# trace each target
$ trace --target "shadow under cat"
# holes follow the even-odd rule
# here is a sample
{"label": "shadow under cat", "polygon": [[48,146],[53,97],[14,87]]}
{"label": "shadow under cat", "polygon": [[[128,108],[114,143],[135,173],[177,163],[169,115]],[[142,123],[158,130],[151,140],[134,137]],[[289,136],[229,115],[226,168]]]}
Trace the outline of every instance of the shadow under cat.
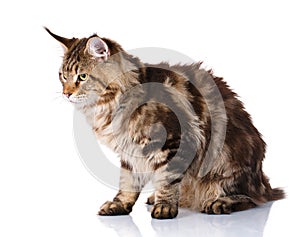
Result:
{"label": "shadow under cat", "polygon": [[[245,211],[234,213],[230,215],[209,215],[195,212],[185,209],[180,209],[177,219],[160,220],[152,219],[151,224],[152,228],[157,236],[206,236],[225,237],[229,236],[234,237],[243,235],[243,237],[262,237],[267,220],[272,206],[272,201],[259,207]],[[133,220],[129,214],[128,216],[118,216],[110,217],[102,216],[98,217],[102,225],[115,231],[118,236],[127,236],[138,237],[146,235],[150,233],[142,233],[137,224]],[[146,225],[151,222],[148,222],[143,224]],[[150,211],[151,207],[147,209]]]}

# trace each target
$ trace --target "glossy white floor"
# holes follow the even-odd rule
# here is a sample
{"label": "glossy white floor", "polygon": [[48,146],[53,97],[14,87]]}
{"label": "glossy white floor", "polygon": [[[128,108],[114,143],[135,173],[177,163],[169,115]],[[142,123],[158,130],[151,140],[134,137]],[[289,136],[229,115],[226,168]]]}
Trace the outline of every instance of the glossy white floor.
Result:
{"label": "glossy white floor", "polygon": [[101,227],[107,231],[112,236],[165,236],[209,236],[221,237],[236,236],[254,237],[271,236],[279,236],[288,233],[294,235],[292,223],[287,224],[284,223],[279,209],[284,206],[283,202],[277,203],[269,203],[258,208],[252,210],[231,214],[233,215],[224,215],[218,216],[208,215],[192,212],[185,209],[181,209],[177,218],[173,220],[156,220],[152,219],[147,211],[150,207],[139,204],[138,205],[130,216],[112,217],[98,217]]}

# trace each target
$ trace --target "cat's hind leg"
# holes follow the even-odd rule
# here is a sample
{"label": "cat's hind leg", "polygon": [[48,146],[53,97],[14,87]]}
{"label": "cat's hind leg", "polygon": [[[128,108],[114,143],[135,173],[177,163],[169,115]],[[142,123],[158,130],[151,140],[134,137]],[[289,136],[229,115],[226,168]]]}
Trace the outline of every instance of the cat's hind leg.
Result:
{"label": "cat's hind leg", "polygon": [[155,199],[155,193],[152,193],[147,199],[146,204],[150,205],[154,205]]}
{"label": "cat's hind leg", "polygon": [[232,195],[230,196],[219,197],[217,200],[209,200],[206,202],[204,207],[202,211],[203,213],[212,214],[229,214],[236,211],[241,211],[256,207],[257,206],[250,197],[249,197],[245,195]]}

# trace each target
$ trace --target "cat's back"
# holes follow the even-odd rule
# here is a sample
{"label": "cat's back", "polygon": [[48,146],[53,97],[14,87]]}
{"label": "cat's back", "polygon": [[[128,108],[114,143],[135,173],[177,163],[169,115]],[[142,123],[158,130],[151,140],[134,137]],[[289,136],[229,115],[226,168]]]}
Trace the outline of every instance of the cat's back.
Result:
{"label": "cat's back", "polygon": [[[169,65],[168,63],[161,63],[159,64],[145,64],[145,76],[142,78],[141,83],[152,84],[162,84],[160,88],[165,87],[171,88],[172,93],[176,95],[178,99],[183,97],[191,104],[194,111],[202,121],[206,121],[211,113],[215,110],[219,110],[219,107],[223,107],[230,110],[231,108],[230,104],[234,107],[242,108],[242,103],[238,100],[236,95],[222,78],[214,76],[211,70],[206,70],[200,67],[202,63]],[[152,95],[159,94],[159,90],[150,91]],[[158,88],[160,86],[154,86]]]}
{"label": "cat's back", "polygon": [[161,83],[165,85],[170,86],[177,90],[181,93],[187,96],[187,98],[191,101],[193,97],[199,97],[201,93],[204,98],[208,92],[210,88],[218,89],[218,92],[222,95],[222,99],[226,100],[230,98],[235,98],[236,94],[231,90],[223,78],[214,76],[212,70],[206,70],[201,67],[202,62],[191,64],[181,64],[171,65],[163,62],[158,64],[145,64],[145,76],[141,79],[141,83]]}

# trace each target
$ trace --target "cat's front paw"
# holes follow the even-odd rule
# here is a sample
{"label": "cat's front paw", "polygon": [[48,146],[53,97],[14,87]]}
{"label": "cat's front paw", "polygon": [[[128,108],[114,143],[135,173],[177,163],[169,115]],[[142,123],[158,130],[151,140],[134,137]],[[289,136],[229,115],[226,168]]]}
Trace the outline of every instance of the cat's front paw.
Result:
{"label": "cat's front paw", "polygon": [[130,210],[125,209],[122,204],[121,202],[116,202],[106,201],[101,207],[99,213],[98,211],[98,215],[105,215],[109,216],[118,215],[126,215],[130,213]]}
{"label": "cat's front paw", "polygon": [[171,219],[176,217],[178,213],[178,206],[173,204],[174,205],[170,204],[164,203],[162,204],[155,204],[153,207],[151,214],[152,218],[161,219]]}

